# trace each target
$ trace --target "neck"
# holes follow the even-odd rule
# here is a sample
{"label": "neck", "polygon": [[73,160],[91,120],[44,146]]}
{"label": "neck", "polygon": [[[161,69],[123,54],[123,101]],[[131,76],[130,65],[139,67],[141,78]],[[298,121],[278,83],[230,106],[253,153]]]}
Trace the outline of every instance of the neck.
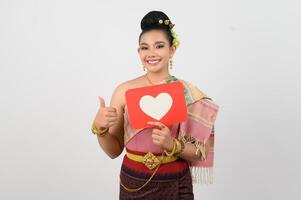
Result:
{"label": "neck", "polygon": [[150,83],[151,84],[157,84],[163,81],[164,80],[165,80],[170,76],[171,76],[168,71],[167,72],[163,72],[159,73],[161,72],[156,73],[148,72],[145,74],[146,77]]}

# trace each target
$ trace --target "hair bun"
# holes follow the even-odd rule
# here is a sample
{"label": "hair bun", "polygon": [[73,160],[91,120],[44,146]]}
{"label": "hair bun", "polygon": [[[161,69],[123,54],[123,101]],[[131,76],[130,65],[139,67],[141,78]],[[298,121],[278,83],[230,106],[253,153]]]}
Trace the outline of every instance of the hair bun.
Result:
{"label": "hair bun", "polygon": [[[140,26],[143,32],[144,31],[148,29],[155,28],[163,28],[168,29],[173,27],[173,25],[170,21],[170,20],[166,14],[161,11],[151,11],[145,15],[142,19],[140,25]],[[162,23],[159,23],[159,20],[162,20]],[[165,23],[165,22],[169,22],[170,23]]]}
{"label": "hair bun", "polygon": [[154,29],[159,29],[163,30],[166,34],[170,46],[174,45],[174,46],[178,47],[180,43],[175,32],[174,31],[173,26],[174,28],[174,24],[172,23],[167,15],[161,11],[149,11],[142,19],[140,25],[142,31],[139,36],[139,44],[140,42],[141,36],[146,32],[151,30]]}

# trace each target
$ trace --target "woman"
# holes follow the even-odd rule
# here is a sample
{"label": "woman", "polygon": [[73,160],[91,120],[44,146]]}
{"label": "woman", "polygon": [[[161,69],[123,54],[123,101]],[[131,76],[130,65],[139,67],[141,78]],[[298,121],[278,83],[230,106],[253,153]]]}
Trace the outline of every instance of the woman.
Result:
{"label": "woman", "polygon": [[[98,141],[103,150],[112,158],[118,157],[125,147],[127,153],[123,159],[120,176],[120,199],[194,199],[192,181],[197,182],[199,179],[208,183],[212,182],[213,148],[213,142],[214,134],[213,125],[218,110],[218,106],[195,86],[187,81],[181,80],[170,74],[169,70],[172,66],[172,58],[179,44],[173,28],[174,27],[167,15],[160,11],[151,11],[144,16],[141,22],[141,27],[142,31],[139,37],[139,46],[138,51],[144,70],[146,69],[146,74],[125,82],[118,85],[113,94],[109,107],[106,107],[104,100],[99,96],[100,108],[97,113],[92,126],[92,132],[97,134]],[[129,89],[165,83],[175,82],[173,81],[179,81],[183,84],[186,103],[188,114],[188,119],[180,123],[175,123],[169,127],[159,122],[148,122],[153,126],[149,128],[137,129],[132,129],[129,123],[125,96],[125,92]]]}

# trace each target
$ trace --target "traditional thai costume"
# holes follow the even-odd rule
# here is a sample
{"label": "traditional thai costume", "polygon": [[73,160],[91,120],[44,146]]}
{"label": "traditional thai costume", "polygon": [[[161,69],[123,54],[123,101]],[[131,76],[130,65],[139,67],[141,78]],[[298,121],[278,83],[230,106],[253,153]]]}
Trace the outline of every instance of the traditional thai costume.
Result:
{"label": "traditional thai costume", "polygon": [[[172,137],[176,138],[186,143],[194,144],[197,150],[196,153],[204,158],[197,161],[188,161],[178,157],[170,157],[162,162],[163,154],[164,150],[160,147],[154,144],[152,140],[152,131],[153,127],[149,128],[133,129],[129,122],[127,106],[125,106],[124,119],[124,145],[127,152],[123,159],[120,175],[120,199],[166,199],[170,200],[177,199],[194,199],[192,183],[204,183],[208,184],[213,182],[213,176],[214,136],[214,124],[219,106],[215,103],[194,85],[186,81],[179,79],[172,75],[162,83],[169,83],[175,81],[180,81],[183,85],[188,115],[187,120],[179,123],[174,123],[170,128]],[[208,156],[204,157],[205,153],[205,144],[210,141],[211,143]]]}

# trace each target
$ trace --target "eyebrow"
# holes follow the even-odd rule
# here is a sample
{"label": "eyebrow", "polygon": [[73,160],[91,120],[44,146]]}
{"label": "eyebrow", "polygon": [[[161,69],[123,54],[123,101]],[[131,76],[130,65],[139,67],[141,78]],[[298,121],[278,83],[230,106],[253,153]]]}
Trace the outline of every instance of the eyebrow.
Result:
{"label": "eyebrow", "polygon": [[[165,42],[163,41],[158,41],[154,43],[157,44],[161,44],[161,43],[165,44]],[[139,45],[149,45],[146,43],[142,43]]]}

